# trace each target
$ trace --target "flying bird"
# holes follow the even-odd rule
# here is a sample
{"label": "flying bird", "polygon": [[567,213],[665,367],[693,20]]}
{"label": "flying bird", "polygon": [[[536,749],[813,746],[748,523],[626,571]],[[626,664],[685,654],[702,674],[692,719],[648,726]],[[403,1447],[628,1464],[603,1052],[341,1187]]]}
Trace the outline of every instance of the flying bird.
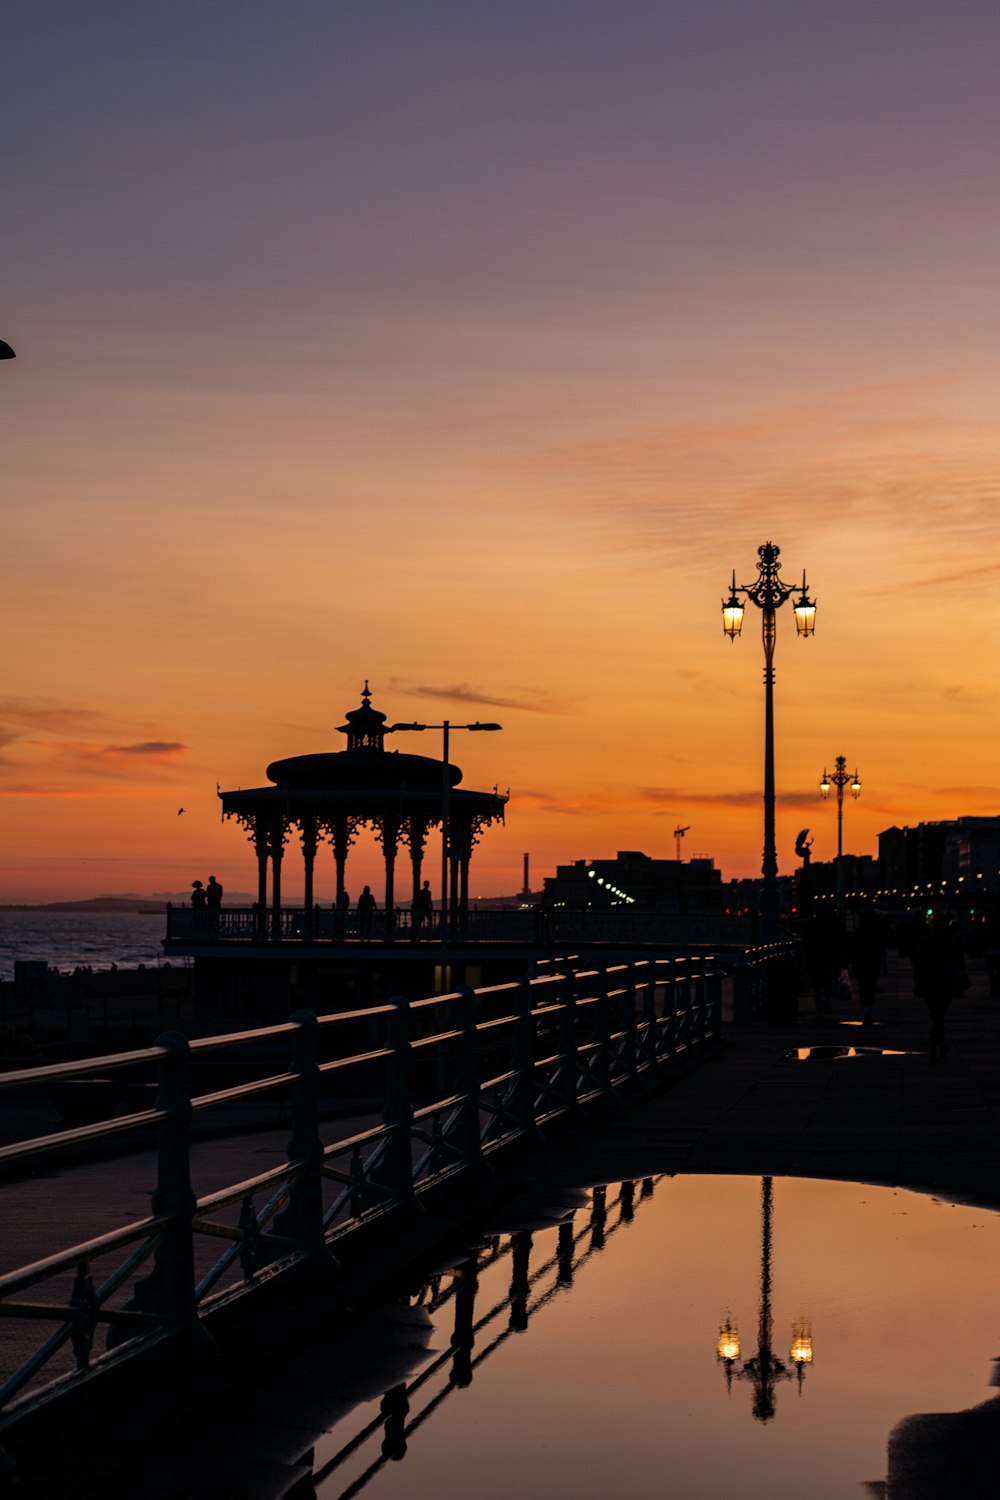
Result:
{"label": "flying bird", "polygon": [[184,813],[185,809],[182,807],[178,809],[178,816]]}

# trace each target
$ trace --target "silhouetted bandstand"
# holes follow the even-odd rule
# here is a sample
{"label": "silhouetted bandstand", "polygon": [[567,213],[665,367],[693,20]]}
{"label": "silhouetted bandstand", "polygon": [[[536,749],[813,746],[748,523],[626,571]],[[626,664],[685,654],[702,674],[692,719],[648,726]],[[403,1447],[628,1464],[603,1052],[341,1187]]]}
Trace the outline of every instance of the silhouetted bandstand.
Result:
{"label": "silhouetted bandstand", "polygon": [[[304,868],[303,937],[308,941],[315,920],[314,883],[316,863],[324,843],[332,846],[338,898],[347,888],[348,855],[362,827],[371,827],[381,845],[384,864],[384,891],[375,895],[382,900],[385,940],[392,942],[397,896],[409,903],[421,888],[425,851],[430,831],[448,819],[448,925],[462,929],[468,911],[469,872],[473,851],[484,828],[504,818],[506,795],[460,789],[461,769],[438,759],[386,750],[386,715],[373,708],[366,680],[360,706],[348,714],[339,732],[347,736],[346,750],[297,756],[272,762],[265,771],[273,786],[219,792],[224,816],[242,823],[256,851],[258,875],[255,920],[260,937],[282,929],[282,868],[291,838],[300,845]],[[409,891],[396,893],[396,866],[402,847],[409,862]]]}

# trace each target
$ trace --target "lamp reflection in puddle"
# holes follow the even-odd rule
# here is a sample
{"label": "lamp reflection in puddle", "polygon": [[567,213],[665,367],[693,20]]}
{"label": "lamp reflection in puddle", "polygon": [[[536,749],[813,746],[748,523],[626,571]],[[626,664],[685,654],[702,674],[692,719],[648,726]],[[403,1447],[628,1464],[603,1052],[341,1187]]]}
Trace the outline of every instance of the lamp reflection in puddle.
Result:
{"label": "lamp reflection in puddle", "polygon": [[741,1348],[738,1329],[728,1313],[720,1327],[716,1350],[717,1360],[723,1365],[727,1388],[731,1390],[733,1377],[751,1382],[753,1389],[753,1417],[764,1424],[776,1414],[775,1394],[778,1381],[795,1378],[801,1391],[807,1365],[814,1361],[811,1330],[807,1319],[797,1319],[794,1325],[789,1355],[791,1367],[775,1355],[772,1348],[773,1324],[771,1305],[771,1237],[773,1186],[771,1177],[762,1178],[760,1299],[758,1319],[758,1348],[757,1353],[740,1364]]}

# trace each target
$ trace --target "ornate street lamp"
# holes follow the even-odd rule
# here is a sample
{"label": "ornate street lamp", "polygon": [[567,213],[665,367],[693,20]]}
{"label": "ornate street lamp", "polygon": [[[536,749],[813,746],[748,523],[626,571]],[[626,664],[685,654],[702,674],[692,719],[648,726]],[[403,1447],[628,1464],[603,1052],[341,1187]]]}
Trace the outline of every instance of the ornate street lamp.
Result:
{"label": "ornate street lamp", "polygon": [[844,789],[849,786],[855,801],[860,797],[861,785],[857,771],[852,776],[846,772],[846,757],[837,756],[835,772],[830,777],[824,768],[820,789],[823,799],[828,798],[832,783],[837,789],[837,854],[836,877],[836,907],[838,917],[842,919],[844,914],[845,881],[844,879],[842,837]]}
{"label": "ornate street lamp", "polygon": [[764,842],[762,869],[763,879],[761,899],[762,935],[765,941],[773,941],[780,935],[779,922],[778,870],[775,837],[774,728],[773,691],[777,609],[794,594],[799,594],[793,604],[797,633],[803,636],[813,635],[815,628],[816,603],[808,597],[805,571],[800,586],[787,584],[780,577],[778,560],[780,548],[769,542],[758,548],[758,577],[753,584],[737,586],[734,570],[729,595],[722,603],[724,633],[732,642],[741,632],[745,610],[744,597],[761,610],[765,666]]}
{"label": "ornate street lamp", "polygon": [[753,1388],[753,1416],[764,1424],[774,1416],[776,1408],[776,1388],[779,1381],[795,1377],[801,1392],[806,1366],[813,1361],[812,1337],[808,1320],[802,1319],[795,1321],[789,1355],[791,1368],[773,1353],[773,1323],[771,1307],[772,1197],[773,1190],[772,1177],[762,1177],[760,1301],[758,1315],[758,1350],[738,1368],[741,1355],[740,1338],[735,1324],[728,1313],[720,1328],[716,1349],[716,1360],[723,1365],[727,1388],[731,1390],[733,1377],[750,1382]]}

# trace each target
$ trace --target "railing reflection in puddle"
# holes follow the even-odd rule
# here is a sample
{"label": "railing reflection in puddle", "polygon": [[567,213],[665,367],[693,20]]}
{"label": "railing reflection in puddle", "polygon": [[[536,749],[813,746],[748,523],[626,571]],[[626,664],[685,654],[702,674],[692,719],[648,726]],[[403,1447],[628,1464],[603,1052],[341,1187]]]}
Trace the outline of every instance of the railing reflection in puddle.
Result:
{"label": "railing reflection in puddle", "polygon": [[[584,1224],[578,1225],[579,1213],[567,1217],[558,1225],[555,1251],[532,1269],[533,1231],[524,1228],[490,1239],[453,1266],[430,1279],[410,1301],[410,1305],[436,1315],[450,1302],[454,1303],[453,1326],[449,1348],[435,1358],[412,1380],[394,1385],[382,1397],[378,1415],[313,1470],[313,1489],[326,1500],[347,1500],[360,1493],[388,1462],[403,1460],[411,1434],[428,1421],[454,1390],[469,1387],[477,1369],[514,1335],[526,1331],[532,1317],[561,1292],[570,1289],[577,1274],[635,1214],[637,1204],[652,1197],[657,1179],[645,1178],[639,1185],[629,1180],[611,1188],[594,1187]],[[477,1317],[476,1306],[482,1277],[504,1260],[511,1264],[507,1294]],[[353,1479],[348,1479],[349,1460],[356,1460],[378,1443],[378,1451]],[[315,1450],[302,1461],[316,1464]],[[337,1479],[348,1480],[346,1488],[337,1489]]]}

